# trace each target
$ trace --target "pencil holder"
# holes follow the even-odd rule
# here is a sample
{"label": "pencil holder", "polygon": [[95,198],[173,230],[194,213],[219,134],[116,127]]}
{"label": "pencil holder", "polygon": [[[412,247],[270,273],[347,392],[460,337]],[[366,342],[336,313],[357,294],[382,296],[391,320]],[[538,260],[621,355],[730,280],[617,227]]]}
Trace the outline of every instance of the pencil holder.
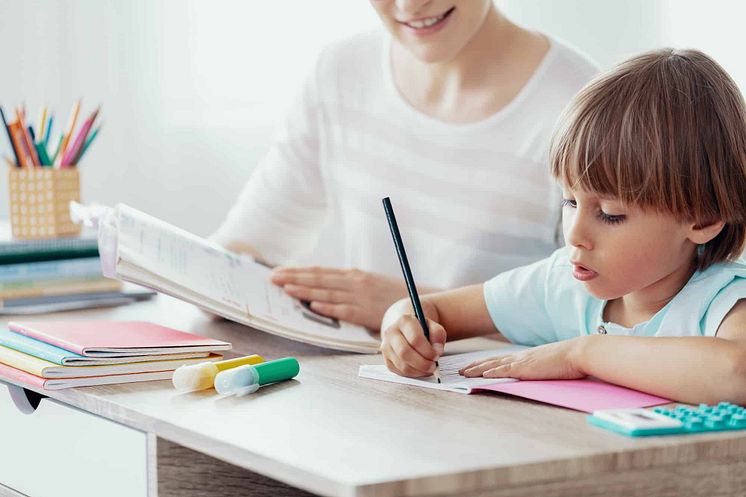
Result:
{"label": "pencil holder", "polygon": [[70,220],[69,204],[71,200],[80,201],[80,182],[77,168],[56,169],[36,167],[37,168],[14,168],[9,171],[9,186],[10,214],[13,238],[22,239],[36,239],[75,235],[80,233],[81,227]]}

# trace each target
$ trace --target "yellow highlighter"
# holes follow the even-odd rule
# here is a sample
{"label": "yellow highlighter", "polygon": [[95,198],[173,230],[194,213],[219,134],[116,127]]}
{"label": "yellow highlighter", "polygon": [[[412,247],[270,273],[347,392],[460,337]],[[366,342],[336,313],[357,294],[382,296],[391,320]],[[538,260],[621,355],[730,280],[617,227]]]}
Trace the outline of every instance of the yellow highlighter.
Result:
{"label": "yellow highlighter", "polygon": [[193,365],[185,365],[178,368],[174,371],[172,381],[175,388],[181,392],[189,392],[212,388],[214,385],[214,380],[217,374],[222,371],[245,365],[254,365],[264,362],[263,356],[255,355],[214,362],[209,361]]}

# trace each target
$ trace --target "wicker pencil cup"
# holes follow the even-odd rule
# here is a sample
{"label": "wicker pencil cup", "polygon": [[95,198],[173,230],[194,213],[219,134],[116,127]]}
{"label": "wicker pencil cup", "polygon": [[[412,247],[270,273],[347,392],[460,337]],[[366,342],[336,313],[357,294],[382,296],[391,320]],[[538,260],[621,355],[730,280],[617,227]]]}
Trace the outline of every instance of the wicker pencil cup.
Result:
{"label": "wicker pencil cup", "polygon": [[13,238],[30,239],[52,238],[79,234],[81,230],[80,225],[75,224],[70,220],[69,204],[71,200],[80,201],[80,182],[77,168],[56,169],[36,167],[37,168],[12,168],[9,173],[9,186],[10,214]]}

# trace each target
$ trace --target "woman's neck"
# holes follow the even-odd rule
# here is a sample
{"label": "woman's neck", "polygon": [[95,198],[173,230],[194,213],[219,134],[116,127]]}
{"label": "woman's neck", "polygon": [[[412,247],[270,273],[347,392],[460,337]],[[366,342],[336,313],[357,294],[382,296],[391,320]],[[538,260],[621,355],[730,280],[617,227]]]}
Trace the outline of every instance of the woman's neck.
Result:
{"label": "woman's neck", "polygon": [[550,47],[548,41],[540,35],[526,31],[512,23],[492,6],[482,25],[474,36],[453,59],[435,63],[423,62],[398,43],[394,43],[391,56],[395,84],[404,98],[417,109],[424,113],[448,122],[471,122],[483,119],[495,113],[508,104],[517,95],[534,72]]}

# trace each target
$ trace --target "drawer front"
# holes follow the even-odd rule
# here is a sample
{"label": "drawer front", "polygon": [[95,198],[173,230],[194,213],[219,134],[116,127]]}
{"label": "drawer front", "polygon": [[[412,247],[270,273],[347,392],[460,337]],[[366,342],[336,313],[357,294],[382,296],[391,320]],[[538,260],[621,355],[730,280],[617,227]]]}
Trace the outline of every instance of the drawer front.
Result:
{"label": "drawer front", "polygon": [[16,389],[15,396],[21,391],[0,381],[0,484],[32,497],[89,496],[147,496],[147,437],[144,433],[69,406],[48,398],[43,398],[33,412],[25,413],[11,399],[10,389]]}

